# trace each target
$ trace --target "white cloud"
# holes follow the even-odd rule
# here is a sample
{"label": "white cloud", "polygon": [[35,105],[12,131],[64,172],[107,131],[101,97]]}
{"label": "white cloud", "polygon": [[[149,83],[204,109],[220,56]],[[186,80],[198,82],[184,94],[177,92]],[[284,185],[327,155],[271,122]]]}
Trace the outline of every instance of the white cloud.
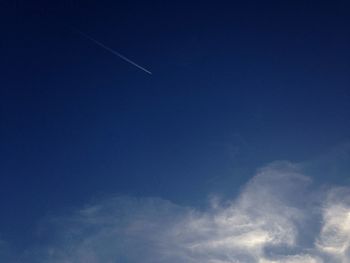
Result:
{"label": "white cloud", "polygon": [[344,188],[336,188],[331,190],[324,205],[323,210],[323,223],[320,234],[316,244],[319,250],[327,254],[331,255],[335,258],[340,262],[349,262],[350,258],[350,189],[342,187]]}
{"label": "white cloud", "polygon": [[328,262],[341,263],[350,262],[349,250],[350,240],[350,190],[346,188],[335,188],[328,190],[326,195],[314,189],[311,180],[300,172],[297,166],[287,162],[278,162],[261,169],[241,191],[236,199],[223,202],[215,201],[212,206],[204,210],[179,206],[165,200],[153,198],[144,199],[126,198],[112,198],[101,200],[69,215],[51,220],[50,234],[55,237],[48,246],[38,248],[27,255],[27,262],[33,261],[47,263],[132,263],[136,262],[169,263],[181,262],[196,263],[315,263]]}

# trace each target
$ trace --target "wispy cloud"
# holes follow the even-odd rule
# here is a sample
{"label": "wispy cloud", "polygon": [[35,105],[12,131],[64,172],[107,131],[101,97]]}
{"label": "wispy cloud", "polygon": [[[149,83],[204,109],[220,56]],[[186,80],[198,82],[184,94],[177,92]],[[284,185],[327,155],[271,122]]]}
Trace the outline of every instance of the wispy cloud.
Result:
{"label": "wispy cloud", "polygon": [[336,259],[340,262],[349,262],[350,258],[350,189],[348,188],[343,187],[337,188],[331,190],[324,205],[323,210],[323,223],[320,234],[317,240],[316,245],[319,250],[325,253],[330,255]]}
{"label": "wispy cloud", "polygon": [[10,249],[9,245],[5,240],[1,239],[0,240],[0,261],[3,262],[11,262],[9,261],[10,259]]}
{"label": "wispy cloud", "polygon": [[68,215],[51,219],[49,233],[54,237],[47,246],[41,246],[27,254],[25,262],[62,263],[122,263],[147,262],[158,263],[162,262],[215,263],[315,263],[328,262],[341,263],[350,262],[349,248],[350,244],[350,188],[340,187],[316,189],[311,179],[302,174],[298,166],[288,162],[277,162],[263,168],[244,186],[236,199],[223,201],[214,200],[208,208],[203,210],[189,207],[183,207],[161,199],[153,198],[138,199],[117,197],[101,200]]}

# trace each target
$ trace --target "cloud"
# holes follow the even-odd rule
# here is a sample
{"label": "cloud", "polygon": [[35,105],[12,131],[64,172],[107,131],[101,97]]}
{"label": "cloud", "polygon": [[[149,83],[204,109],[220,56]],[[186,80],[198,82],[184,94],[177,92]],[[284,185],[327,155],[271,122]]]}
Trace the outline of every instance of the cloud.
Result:
{"label": "cloud", "polygon": [[349,252],[350,244],[350,189],[342,187],[343,188],[336,188],[331,190],[324,205],[323,210],[323,223],[320,234],[316,244],[319,250],[329,254],[336,258],[340,262],[349,262],[350,258],[350,250]]}
{"label": "cloud", "polygon": [[276,162],[261,169],[241,190],[239,195],[233,200],[220,201],[214,198],[208,208],[202,209],[180,206],[158,198],[140,198],[113,197],[98,201],[65,216],[52,218],[45,225],[47,229],[42,233],[47,233],[49,237],[48,245],[42,245],[28,251],[21,259],[27,262],[59,263],[132,263],[136,262],[153,263],[176,263],[180,262],[199,263],[311,263],[331,262],[340,263],[350,262],[350,188],[338,187],[317,189],[311,179],[302,174],[300,166],[287,162]]}
{"label": "cloud", "polygon": [[9,262],[10,254],[10,249],[9,245],[4,239],[0,239],[0,261],[3,262]]}

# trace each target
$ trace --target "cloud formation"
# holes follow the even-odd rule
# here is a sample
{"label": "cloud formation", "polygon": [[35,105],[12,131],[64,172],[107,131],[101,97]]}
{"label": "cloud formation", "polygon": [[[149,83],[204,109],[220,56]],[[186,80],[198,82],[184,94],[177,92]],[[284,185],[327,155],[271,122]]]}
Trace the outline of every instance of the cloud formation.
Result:
{"label": "cloud formation", "polygon": [[199,209],[179,206],[168,201],[155,198],[138,199],[117,197],[101,200],[68,215],[51,219],[49,232],[54,238],[46,245],[32,250],[25,255],[26,262],[61,263],[130,263],[138,262],[151,263],[176,263],[180,262],[197,263],[315,263],[328,262],[341,263],[350,262],[350,189],[345,187],[324,188],[317,190],[310,179],[301,173],[298,166],[288,162],[277,162],[262,168],[241,190],[240,194],[233,200],[224,201],[214,198],[207,209]]}

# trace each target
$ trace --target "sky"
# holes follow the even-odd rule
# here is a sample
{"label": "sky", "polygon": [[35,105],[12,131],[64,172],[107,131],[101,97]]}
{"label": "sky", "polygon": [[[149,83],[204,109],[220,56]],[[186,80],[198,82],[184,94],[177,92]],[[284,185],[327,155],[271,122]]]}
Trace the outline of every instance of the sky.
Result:
{"label": "sky", "polygon": [[5,0],[0,3],[0,70],[0,262],[80,263],[186,262],[195,263],[280,263],[327,262],[344,263],[350,261],[350,143],[350,63],[350,5],[345,1],[136,1],[78,0],[44,1]]}

